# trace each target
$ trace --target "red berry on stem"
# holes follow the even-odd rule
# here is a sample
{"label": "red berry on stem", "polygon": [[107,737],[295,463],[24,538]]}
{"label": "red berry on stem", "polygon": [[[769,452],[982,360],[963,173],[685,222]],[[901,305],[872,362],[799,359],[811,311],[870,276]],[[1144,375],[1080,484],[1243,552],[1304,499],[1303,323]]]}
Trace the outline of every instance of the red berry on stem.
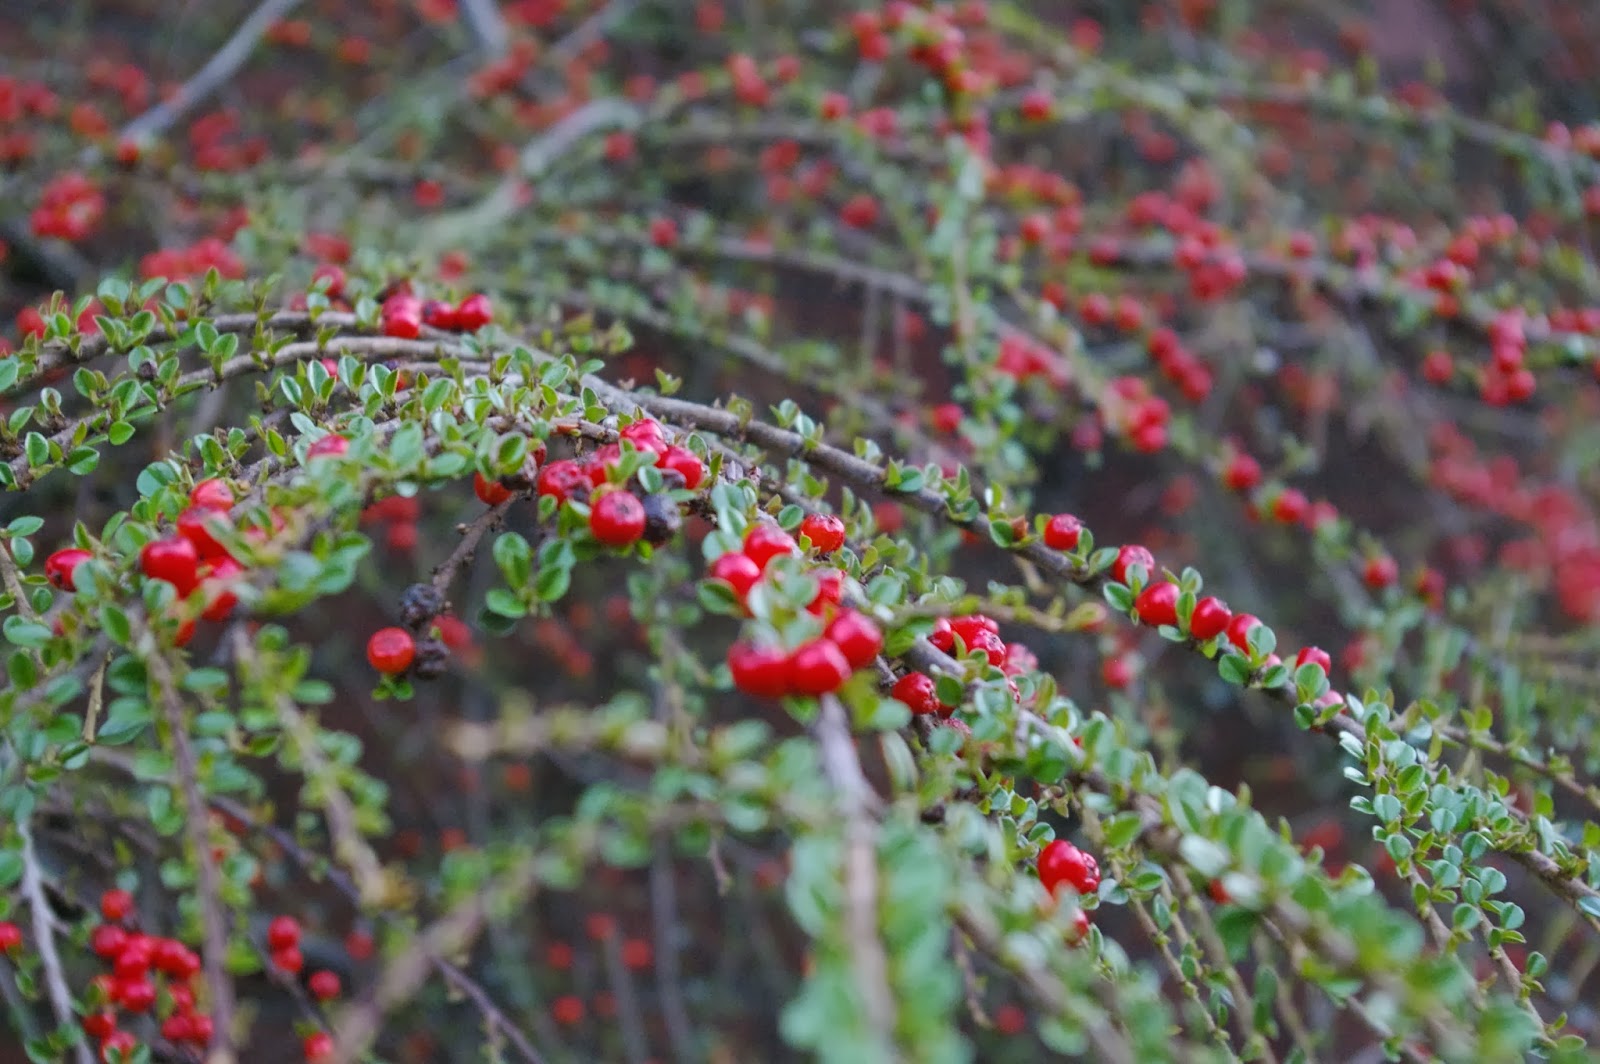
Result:
{"label": "red berry on stem", "polygon": [[493,307],[488,297],[480,293],[468,296],[459,303],[455,311],[456,327],[465,332],[475,332],[489,324],[493,319]]}
{"label": "red berry on stem", "polygon": [[54,552],[46,559],[45,574],[50,584],[58,589],[70,592],[76,591],[73,575],[78,566],[91,558],[90,552],[79,548],[65,548]]}
{"label": "red berry on stem", "polygon": [[568,459],[554,462],[541,468],[536,479],[537,492],[542,496],[551,496],[561,503],[588,490],[591,486],[589,475],[577,462]]}
{"label": "red berry on stem", "polygon": [[479,500],[490,506],[497,506],[511,498],[513,494],[512,490],[497,481],[492,481],[486,478],[480,473],[474,473],[474,492]]}
{"label": "red berry on stem", "polygon": [[666,451],[668,444],[664,430],[660,423],[651,419],[642,419],[632,423],[620,430],[618,439],[629,441],[638,451],[649,451],[660,454]]}
{"label": "red berry on stem", "polygon": [[795,692],[804,695],[820,695],[835,692],[850,676],[852,669],[842,650],[830,640],[824,638],[807,643],[796,650],[790,660],[790,681]]}
{"label": "red berry on stem", "polygon": [[790,656],[780,648],[741,643],[732,644],[727,655],[727,661],[735,687],[744,693],[759,697],[778,698],[790,692]]}
{"label": "red berry on stem", "polygon": [[1143,566],[1147,577],[1154,575],[1155,561],[1150,551],[1140,545],[1124,545],[1119,549],[1111,570],[1112,578],[1121,583],[1128,584],[1128,572],[1133,565]]}
{"label": "red berry on stem", "polygon": [[117,1030],[110,1033],[101,1043],[100,1059],[106,1063],[131,1061],[138,1044],[134,1035],[126,1031]]}
{"label": "red berry on stem", "polygon": [[128,939],[127,931],[114,924],[101,924],[95,928],[90,937],[91,950],[102,959],[111,960],[120,954]]}
{"label": "red berry on stem", "polygon": [[124,921],[131,914],[133,906],[133,898],[130,892],[119,889],[111,889],[106,891],[101,895],[100,904],[101,913],[106,920],[118,922]]}
{"label": "red berry on stem", "polygon": [[193,505],[181,513],[175,523],[178,533],[193,544],[202,559],[215,559],[226,555],[226,548],[210,531],[210,521],[222,522],[224,511]]}
{"label": "red berry on stem", "polygon": [[1331,657],[1327,651],[1315,646],[1308,646],[1301,649],[1296,656],[1296,669],[1308,663],[1313,663],[1319,666],[1325,675],[1331,674]]}
{"label": "red berry on stem", "polygon": [[909,672],[897,680],[890,692],[891,697],[907,705],[914,714],[946,714],[947,710],[940,702],[937,695],[935,681],[925,674],[918,672]]}
{"label": "red berry on stem", "polygon": [[1099,885],[1100,873],[1096,859],[1066,840],[1057,839],[1048,844],[1040,853],[1037,863],[1039,878],[1051,895],[1063,884],[1070,886],[1081,895],[1093,893]]}
{"label": "red berry on stem", "polygon": [[1249,653],[1249,633],[1262,624],[1259,618],[1247,613],[1241,613],[1234,616],[1229,623],[1226,630],[1228,639],[1231,644],[1242,652]]}
{"label": "red berry on stem", "polygon": [[1203,641],[1214,638],[1225,630],[1232,619],[1232,614],[1225,602],[1214,596],[1208,596],[1197,601],[1190,620],[1190,635],[1196,639]]}
{"label": "red berry on stem", "polygon": [[399,627],[388,627],[375,632],[369,639],[366,652],[369,663],[379,672],[390,675],[402,674],[409,668],[415,656],[415,643],[410,633]]}
{"label": "red berry on stem", "polygon": [[708,576],[713,579],[721,580],[731,586],[741,603],[761,576],[761,567],[747,555],[741,552],[730,552],[722,555],[712,562],[708,570]]}
{"label": "red berry on stem", "polygon": [[9,954],[17,952],[22,946],[23,938],[21,930],[15,923],[8,921],[0,921],[0,951]]}
{"label": "red berry on stem", "polygon": [[301,929],[299,923],[294,917],[287,915],[280,915],[273,918],[268,927],[267,934],[267,943],[270,950],[275,951],[297,946],[301,938]]}
{"label": "red berry on stem", "polygon": [[302,1047],[305,1059],[309,1064],[315,1064],[332,1059],[335,1049],[335,1045],[331,1036],[324,1032],[316,1032],[306,1037],[302,1043]]}
{"label": "red berry on stem", "polygon": [[141,550],[140,558],[141,570],[148,577],[171,583],[182,595],[186,595],[197,585],[199,556],[194,544],[180,535],[152,541]]}
{"label": "red berry on stem", "polygon": [[819,554],[831,554],[843,545],[845,537],[845,526],[841,519],[832,515],[812,513],[806,516],[802,522],[800,530],[803,535],[810,540],[812,546]]}
{"label": "red berry on stem", "polygon": [[657,466],[662,469],[675,471],[684,477],[686,489],[695,490],[704,479],[705,473],[704,463],[693,452],[682,446],[670,445],[662,452]]}
{"label": "red berry on stem", "polygon": [[1075,550],[1079,542],[1082,528],[1081,522],[1074,515],[1062,513],[1052,516],[1046,524],[1043,535],[1044,544],[1051,549],[1061,551]]}
{"label": "red berry on stem", "polygon": [[1134,606],[1141,623],[1153,627],[1165,625],[1176,626],[1178,620],[1177,605],[1181,592],[1177,585],[1168,581],[1163,581],[1149,585],[1137,596]]}
{"label": "red berry on stem", "polygon": [[771,559],[782,554],[795,554],[798,549],[792,537],[776,524],[762,521],[751,525],[744,535],[744,554],[754,561],[760,570],[764,570]]}
{"label": "red berry on stem", "polygon": [[643,534],[646,523],[646,514],[642,502],[630,492],[615,489],[602,496],[594,502],[590,518],[590,530],[597,540],[610,546],[622,547],[637,541]]}
{"label": "red berry on stem", "polygon": [[321,1000],[326,1001],[338,997],[341,991],[341,983],[336,973],[326,970],[319,970],[311,975],[308,981],[308,987],[313,996]]}
{"label": "red berry on stem", "polygon": [[342,435],[330,433],[321,437],[311,444],[307,451],[307,461],[317,458],[327,456],[338,457],[348,452],[350,441]]}
{"label": "red berry on stem", "polygon": [[865,615],[852,610],[841,613],[827,628],[825,637],[839,648],[852,670],[863,668],[871,664],[882,650],[884,639],[878,625]]}
{"label": "red berry on stem", "polygon": [[189,494],[190,506],[208,510],[226,511],[232,508],[235,502],[234,494],[226,482],[219,478],[211,478],[198,482]]}
{"label": "red berry on stem", "polygon": [[272,964],[285,973],[296,974],[302,969],[304,961],[302,953],[298,947],[290,947],[274,951],[271,956]]}

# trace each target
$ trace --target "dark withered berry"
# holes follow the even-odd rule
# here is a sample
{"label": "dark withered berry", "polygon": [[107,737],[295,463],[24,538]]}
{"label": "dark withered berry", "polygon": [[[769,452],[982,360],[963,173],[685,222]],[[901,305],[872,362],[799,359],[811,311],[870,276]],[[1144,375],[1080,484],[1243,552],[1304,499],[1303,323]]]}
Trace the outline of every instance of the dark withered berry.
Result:
{"label": "dark withered berry", "polygon": [[416,642],[416,653],[412,669],[413,674],[420,680],[434,680],[443,675],[448,670],[450,655],[449,648],[440,640],[432,637],[420,639]]}
{"label": "dark withered berry", "polygon": [[681,530],[682,520],[678,504],[666,494],[655,494],[644,498],[643,503],[646,521],[643,538],[653,546],[658,546],[671,540]]}
{"label": "dark withered berry", "polygon": [[418,583],[408,587],[402,595],[400,603],[400,611],[402,623],[415,630],[419,630],[445,609],[445,598],[442,592],[430,584]]}

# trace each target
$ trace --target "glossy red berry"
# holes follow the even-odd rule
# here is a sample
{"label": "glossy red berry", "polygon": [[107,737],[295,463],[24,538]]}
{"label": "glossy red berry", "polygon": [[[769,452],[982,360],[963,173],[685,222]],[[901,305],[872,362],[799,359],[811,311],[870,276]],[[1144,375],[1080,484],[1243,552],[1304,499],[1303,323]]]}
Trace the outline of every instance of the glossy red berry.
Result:
{"label": "glossy red berry", "polygon": [[824,637],[839,648],[852,670],[861,669],[871,664],[882,650],[884,639],[881,631],[877,624],[868,617],[851,609],[842,613],[828,626]]}
{"label": "glossy red berry", "polygon": [[1070,886],[1081,895],[1093,893],[1098,887],[1100,880],[1100,872],[1095,858],[1066,840],[1058,839],[1048,844],[1040,853],[1037,864],[1039,877],[1046,889],[1053,895],[1062,884]]}
{"label": "glossy red berry", "polygon": [[1111,568],[1111,575],[1116,581],[1127,584],[1129,571],[1133,565],[1143,566],[1147,579],[1155,574],[1155,564],[1153,556],[1150,551],[1140,545],[1124,545],[1119,549],[1115,560]]}
{"label": "glossy red berry", "polygon": [[154,985],[146,978],[139,976],[130,979],[120,980],[116,983],[113,995],[115,1001],[126,1011],[136,1013],[148,1012],[154,1006],[156,999],[156,991]]}
{"label": "glossy red berry", "polygon": [[211,532],[211,522],[221,523],[226,520],[224,515],[226,511],[192,505],[178,516],[176,526],[179,535],[191,542],[202,559],[214,559],[226,556],[226,548]]}
{"label": "glossy red berry", "polygon": [[1074,515],[1062,513],[1053,515],[1046,524],[1043,534],[1044,544],[1051,549],[1061,551],[1074,551],[1079,543],[1082,527],[1081,522]]}
{"label": "glossy red berry", "polygon": [[615,489],[596,499],[591,510],[590,529],[595,538],[606,545],[620,547],[632,544],[642,537],[646,523],[646,513],[642,502],[630,492]]}
{"label": "glossy red berry", "polygon": [[23,940],[21,929],[15,923],[8,921],[0,921],[0,952],[11,954],[20,950]]}
{"label": "glossy red berry", "polygon": [[1309,662],[1318,665],[1325,675],[1331,674],[1332,667],[1331,656],[1327,651],[1315,646],[1308,646],[1301,649],[1296,656],[1295,664],[1297,669]]}
{"label": "glossy red berry", "polygon": [[628,441],[637,450],[661,454],[669,447],[665,431],[660,423],[652,419],[642,419],[632,423],[620,430],[618,439]]}
{"label": "glossy red berry", "polygon": [[480,473],[474,473],[474,492],[478,499],[487,505],[496,506],[510,499],[513,494],[512,490],[497,481],[492,481],[486,478]]}
{"label": "glossy red berry", "polygon": [[1381,590],[1393,584],[1398,576],[1398,567],[1395,561],[1387,555],[1375,555],[1368,558],[1363,569],[1363,581],[1374,590]]}
{"label": "glossy red berry", "polygon": [[802,522],[800,529],[802,535],[809,539],[814,550],[821,554],[830,554],[839,549],[844,543],[846,530],[842,520],[836,516],[827,514],[813,513],[807,515]]}
{"label": "glossy red berry", "polygon": [[272,965],[282,971],[289,974],[297,974],[302,969],[304,962],[301,950],[297,947],[290,947],[273,951],[271,955]]}
{"label": "glossy red berry", "polygon": [[743,551],[763,572],[771,559],[780,555],[796,553],[798,549],[794,539],[775,523],[762,521],[751,525],[745,533]]}
{"label": "glossy red berry", "polygon": [[134,1035],[127,1031],[117,1030],[112,1032],[101,1042],[100,1059],[106,1064],[131,1061],[133,1054],[139,1045]]}
{"label": "glossy red berry", "polygon": [[147,577],[164,581],[173,585],[181,595],[187,595],[198,583],[199,554],[192,542],[180,536],[175,536],[153,541],[141,549],[140,560],[141,570]]}
{"label": "glossy red berry", "polygon": [[790,660],[790,681],[794,692],[804,695],[820,695],[835,692],[849,677],[852,670],[842,650],[830,640],[824,638],[807,643],[796,650]]}
{"label": "glossy red berry", "polygon": [[1161,581],[1148,586],[1136,597],[1134,607],[1141,623],[1153,627],[1165,625],[1176,626],[1178,620],[1177,605],[1181,592],[1177,585],[1168,581]]}
{"label": "glossy red berry", "polygon": [[231,509],[235,502],[234,494],[228,484],[220,478],[211,478],[198,482],[190,493],[189,500],[192,507],[225,512]]}
{"label": "glossy red berry", "polygon": [[1101,677],[1106,686],[1113,690],[1120,690],[1125,689],[1133,682],[1134,672],[1132,665],[1127,658],[1121,655],[1117,655],[1103,659],[1101,667]]}
{"label": "glossy red berry", "polygon": [[723,554],[712,562],[708,569],[708,577],[727,583],[742,602],[750,590],[761,579],[761,568],[746,554],[736,551]]}
{"label": "glossy red berry", "polygon": [[591,482],[588,472],[574,460],[566,459],[551,463],[540,469],[536,479],[536,487],[539,495],[554,497],[560,504],[589,490]]}
{"label": "glossy red berry", "polygon": [[298,920],[288,915],[278,915],[270,921],[267,931],[267,942],[269,950],[274,951],[297,946],[301,939],[302,932]]}
{"label": "glossy red berry", "polygon": [[81,1027],[87,1036],[102,1041],[111,1036],[116,1030],[116,1016],[114,1012],[108,1011],[99,1011],[82,1016]]}
{"label": "glossy red berry", "polygon": [[938,699],[935,681],[925,674],[918,672],[909,672],[896,681],[890,693],[891,697],[907,705],[913,714],[940,714],[945,716],[948,712]]}
{"label": "glossy red berry", "polygon": [[727,661],[735,688],[747,694],[767,698],[782,697],[790,692],[790,657],[782,648],[742,643],[734,643],[728,650]]}
{"label": "glossy red berry", "polygon": [[687,448],[676,445],[669,445],[661,454],[658,465],[661,469],[675,471],[684,478],[685,488],[695,490],[705,478],[705,466],[699,457]]}
{"label": "glossy red berry", "polygon": [[1236,648],[1245,653],[1249,653],[1249,634],[1262,623],[1259,618],[1247,613],[1241,613],[1234,616],[1229,623],[1226,630],[1228,640]]}
{"label": "glossy red berry", "polygon": [[327,456],[338,457],[348,452],[350,444],[349,440],[341,435],[330,433],[321,437],[311,444],[307,451],[307,461],[317,458]]}
{"label": "glossy red berry", "polygon": [[198,1013],[189,1013],[189,1019],[191,1032],[189,1041],[193,1044],[202,1047],[207,1046],[212,1040],[214,1033],[214,1025],[210,1015]]}
{"label": "glossy red berry", "polygon": [[91,558],[90,552],[79,548],[65,548],[54,552],[46,559],[45,574],[50,584],[58,589],[69,592],[76,592],[76,588],[73,575],[78,566]]}
{"label": "glossy red berry", "polygon": [[456,327],[463,332],[475,332],[489,324],[493,319],[493,307],[488,297],[482,294],[475,294],[467,297],[460,302],[455,310]]}
{"label": "glossy red berry", "polygon": [[1190,620],[1190,635],[1198,640],[1205,641],[1216,637],[1225,631],[1232,618],[1232,614],[1226,603],[1214,596],[1206,596],[1197,602]]}
{"label": "glossy red berry", "polygon": [[390,675],[397,675],[405,672],[410,666],[415,656],[415,642],[410,633],[399,627],[388,627],[373,633],[368,641],[366,654],[369,662],[378,672]]}
{"label": "glossy red berry", "polygon": [[95,928],[90,937],[91,950],[102,959],[112,960],[121,953],[127,942],[128,934],[124,929],[114,924],[101,924]]}
{"label": "glossy red berry", "polygon": [[308,1064],[320,1064],[333,1058],[335,1047],[334,1041],[330,1035],[324,1032],[315,1032],[304,1039],[302,1044],[303,1054]]}
{"label": "glossy red berry", "polygon": [[311,975],[308,981],[308,987],[312,995],[320,1000],[327,1001],[338,997],[341,991],[341,983],[337,974],[327,970],[319,970]]}
{"label": "glossy red berry", "polygon": [[381,325],[383,334],[390,337],[405,339],[414,339],[420,335],[424,314],[423,304],[415,296],[401,293],[391,296],[381,307]]}
{"label": "glossy red berry", "polygon": [[125,921],[132,912],[133,904],[133,898],[130,892],[119,889],[111,889],[102,893],[100,900],[100,908],[102,915],[107,921],[120,922]]}

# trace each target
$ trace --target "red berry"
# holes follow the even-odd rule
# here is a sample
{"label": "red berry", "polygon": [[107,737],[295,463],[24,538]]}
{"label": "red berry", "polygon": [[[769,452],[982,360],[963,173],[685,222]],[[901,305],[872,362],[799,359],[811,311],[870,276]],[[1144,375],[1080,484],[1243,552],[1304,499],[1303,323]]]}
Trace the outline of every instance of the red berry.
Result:
{"label": "red berry", "polygon": [[447,302],[440,300],[431,300],[422,305],[422,320],[427,326],[444,331],[457,331],[460,327],[456,309]]}
{"label": "red berry", "polygon": [[143,935],[131,937],[117,956],[114,963],[115,974],[124,979],[132,979],[140,977],[150,968],[154,951],[148,940]]}
{"label": "red berry", "polygon": [[22,946],[23,938],[21,930],[15,923],[8,921],[0,921],[0,951],[9,954],[17,952]]}
{"label": "red berry", "polygon": [[658,462],[658,467],[663,470],[674,470],[684,478],[686,489],[695,490],[705,478],[705,466],[698,456],[686,448],[676,445],[670,445],[662,452]]}
{"label": "red berry", "polygon": [[772,558],[782,554],[792,554],[797,552],[798,548],[792,537],[775,523],[762,521],[749,526],[744,537],[744,552],[763,572]]}
{"label": "red berry", "polygon": [[118,1061],[130,1061],[138,1045],[136,1038],[130,1032],[117,1030],[111,1033],[101,1042],[100,1059],[107,1064]]}
{"label": "red berry", "polygon": [[488,297],[482,294],[475,294],[467,297],[455,308],[456,327],[465,332],[475,332],[489,324],[493,319],[493,307]]}
{"label": "red berry", "polygon": [[649,224],[649,237],[652,244],[659,248],[670,248],[676,245],[679,236],[677,224],[670,218],[664,217],[656,217]]}
{"label": "red berry", "polygon": [[231,489],[225,481],[219,478],[210,478],[197,483],[189,494],[190,506],[208,510],[227,511],[235,504],[235,498]]}
{"label": "red berry", "polygon": [[321,437],[311,444],[307,451],[307,462],[319,457],[328,456],[338,457],[347,453],[350,444],[348,439],[338,434],[331,433]]}
{"label": "red berry", "polygon": [[781,648],[742,643],[732,644],[727,655],[727,661],[735,687],[744,693],[759,697],[775,698],[785,696],[790,690],[790,658]]}
{"label": "red berry", "polygon": [[1214,638],[1225,630],[1232,619],[1232,614],[1225,602],[1214,596],[1208,596],[1199,600],[1196,604],[1190,620],[1190,633],[1195,639],[1203,641]]}
{"label": "red berry", "polygon": [[209,1044],[214,1034],[214,1026],[211,1017],[206,1014],[190,1013],[189,1018],[191,1032],[189,1041],[193,1044],[203,1047]]}
{"label": "red berry", "polygon": [[804,695],[823,695],[837,690],[850,676],[852,669],[843,651],[831,641],[825,638],[807,643],[796,650],[790,660],[790,681],[795,692]]}
{"label": "red berry", "polygon": [[150,542],[142,550],[140,556],[141,569],[147,577],[164,581],[176,587],[180,595],[186,596],[198,584],[198,569],[199,555],[193,543],[179,535]]}
{"label": "red berry", "polygon": [[108,1038],[116,1031],[116,1018],[115,1013],[108,1011],[100,1011],[83,1016],[81,1023],[83,1031],[90,1037],[101,1040]]}
{"label": "red berry", "polygon": [[1128,584],[1128,571],[1135,564],[1143,567],[1147,577],[1154,575],[1155,563],[1152,553],[1140,545],[1125,545],[1119,549],[1111,570],[1112,578],[1121,583]]}
{"label": "red berry", "polygon": [[54,552],[46,559],[45,574],[50,584],[58,589],[69,592],[76,591],[73,575],[78,565],[91,558],[90,552],[79,548],[65,548]]}
{"label": "red berry", "polygon": [[114,986],[113,997],[124,1010],[135,1013],[143,1013],[148,1011],[154,1006],[156,999],[156,991],[152,983],[147,979],[141,976],[120,981]]}
{"label": "red berry", "polygon": [[211,565],[202,582],[206,602],[201,615],[207,621],[218,622],[228,619],[238,602],[237,595],[229,589],[229,584],[244,572],[243,567],[231,558],[222,558]]}
{"label": "red berry", "polygon": [[1078,518],[1070,514],[1056,514],[1051,517],[1044,528],[1043,541],[1048,548],[1060,551],[1070,551],[1076,549],[1080,537],[1082,526]]}
{"label": "red berry", "polygon": [[1099,885],[1100,874],[1097,862],[1093,856],[1081,850],[1066,840],[1057,839],[1048,844],[1040,853],[1037,864],[1039,877],[1046,889],[1053,895],[1061,884],[1069,885],[1081,895],[1093,893]]}
{"label": "red berry", "polygon": [[[301,938],[301,928],[297,919],[288,915],[278,915],[270,921],[267,931],[267,942],[269,950],[276,951],[297,946]],[[384,631],[395,631],[395,629],[387,629]]]}
{"label": "red berry", "polygon": [[1398,567],[1394,560],[1386,555],[1375,555],[1368,558],[1363,571],[1363,581],[1374,590],[1381,590],[1393,584],[1398,575]]}
{"label": "red berry", "polygon": [[161,1036],[175,1043],[188,1041],[192,1033],[192,1026],[188,1016],[180,1013],[174,1013],[166,1018],[162,1023],[160,1028]]}
{"label": "red berry", "polygon": [[341,983],[336,973],[326,970],[319,970],[311,975],[308,981],[308,987],[313,996],[321,1000],[326,1001],[338,997],[341,991]]}
{"label": "red berry", "polygon": [[602,496],[594,502],[590,518],[590,530],[597,540],[610,546],[622,547],[637,541],[643,534],[646,523],[646,514],[642,502],[631,493],[623,490],[614,490]]}
{"label": "red berry", "polygon": [[93,952],[102,959],[111,960],[121,953],[127,942],[128,934],[124,929],[114,924],[102,924],[97,926],[91,934],[90,945]]}
{"label": "red berry", "polygon": [[399,627],[388,627],[375,632],[369,639],[366,652],[369,663],[378,671],[390,675],[402,674],[410,667],[415,655],[415,643],[410,633]]}
{"label": "red berry", "polygon": [[1295,663],[1297,669],[1308,663],[1313,663],[1319,666],[1325,675],[1331,674],[1331,657],[1328,652],[1318,647],[1308,646],[1303,648],[1298,652]]}
{"label": "red berry", "polygon": [[803,520],[800,528],[801,534],[809,539],[814,550],[821,554],[831,554],[843,545],[845,537],[845,526],[841,519],[833,515],[813,513],[807,515]]}
{"label": "red berry", "polygon": [[537,490],[540,495],[554,497],[559,504],[585,492],[591,487],[590,475],[575,461],[568,459],[554,462],[541,468],[536,479]]}
{"label": "red berry", "polygon": [[381,315],[382,333],[387,336],[404,339],[414,339],[420,335],[424,312],[422,303],[416,297],[402,293],[390,297],[382,306]]}
{"label": "red berry", "polygon": [[1243,613],[1234,615],[1226,629],[1228,639],[1231,644],[1242,652],[1249,653],[1249,633],[1262,624],[1259,618],[1247,613]]}
{"label": "red berry", "polygon": [[1259,462],[1248,454],[1237,452],[1231,458],[1224,472],[1224,483],[1232,490],[1242,492],[1257,486],[1261,482],[1262,472]]}
{"label": "red berry", "polygon": [[712,562],[708,570],[709,578],[723,581],[732,587],[741,603],[761,576],[761,569],[749,556],[741,552],[730,552],[722,555]]}
{"label": "red berry", "polygon": [[935,681],[925,674],[918,672],[909,672],[896,681],[890,693],[891,697],[907,705],[914,714],[934,714],[947,715],[948,711],[938,699]]}
{"label": "red berry", "polygon": [[818,580],[818,592],[807,607],[809,613],[821,616],[842,601],[845,584],[845,574],[837,569],[827,568],[813,574]]}
{"label": "red berry", "polygon": [[302,953],[296,946],[273,951],[271,957],[273,965],[283,972],[290,974],[296,974],[302,969],[304,962]]}
{"label": "red berry", "polygon": [[1108,688],[1115,690],[1121,690],[1126,688],[1132,683],[1134,674],[1132,666],[1126,657],[1119,655],[1104,659],[1101,666],[1101,678]]}
{"label": "red berry", "polygon": [[474,491],[479,500],[490,506],[497,506],[511,498],[513,494],[512,490],[497,481],[488,480],[480,473],[474,473]]}
{"label": "red berry", "polygon": [[1177,605],[1181,592],[1177,585],[1168,581],[1162,581],[1148,586],[1137,597],[1133,605],[1141,623],[1153,627],[1165,625],[1176,626],[1178,618]]}
{"label": "red berry", "polygon": [[305,1059],[309,1064],[315,1064],[332,1059],[335,1049],[335,1045],[331,1036],[324,1032],[316,1032],[306,1037],[302,1043],[302,1047]]}
{"label": "red berry", "polygon": [[884,639],[878,625],[865,615],[855,611],[847,611],[840,614],[827,628],[825,638],[837,646],[852,670],[861,669],[871,664],[882,650]]}
{"label": "red berry", "polygon": [[344,270],[336,264],[322,264],[315,269],[311,279],[313,288],[318,282],[326,280],[324,291],[329,299],[339,299],[343,294],[347,279]]}
{"label": "red berry", "polygon": [[202,559],[220,558],[226,555],[226,548],[210,531],[209,522],[222,522],[224,511],[192,505],[181,513],[175,523],[179,535],[191,542]]}
{"label": "red berry", "polygon": [[629,441],[638,451],[650,451],[661,455],[667,448],[668,444],[664,430],[660,423],[651,419],[642,419],[626,426],[619,433],[619,439]]}
{"label": "red berry", "polygon": [[164,973],[182,978],[188,973],[190,950],[176,939],[163,939],[157,941],[154,946],[152,956],[152,963],[155,968]]}
{"label": "red berry", "polygon": [[119,889],[113,889],[103,892],[100,901],[100,909],[105,920],[117,922],[125,921],[132,911],[133,905],[133,898],[130,892]]}

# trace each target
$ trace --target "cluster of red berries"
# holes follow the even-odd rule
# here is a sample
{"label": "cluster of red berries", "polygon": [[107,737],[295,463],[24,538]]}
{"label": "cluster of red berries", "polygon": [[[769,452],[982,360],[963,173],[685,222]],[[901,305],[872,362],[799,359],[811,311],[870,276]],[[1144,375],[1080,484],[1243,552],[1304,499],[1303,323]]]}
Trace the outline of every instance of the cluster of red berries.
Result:
{"label": "cluster of red berries", "polygon": [[104,921],[91,932],[90,947],[96,955],[111,966],[112,972],[94,977],[87,997],[93,1008],[81,1020],[85,1033],[99,1041],[102,1059],[111,1060],[113,1051],[129,1056],[139,1045],[133,1033],[118,1028],[118,1012],[139,1016],[151,1013],[159,1004],[156,977],[163,977],[170,1008],[159,1024],[162,1037],[175,1044],[204,1049],[214,1034],[211,1016],[196,1010],[193,980],[203,966],[198,954],[178,940],[145,934],[129,929],[134,901],[128,892],[114,889],[101,894],[100,908]]}
{"label": "cluster of red berries", "polygon": [[246,273],[244,263],[234,251],[220,238],[211,235],[187,246],[158,249],[143,256],[139,263],[140,276],[147,279],[159,277],[171,280],[183,280],[203,277],[209,269],[215,269],[223,279],[242,279]]}
{"label": "cluster of red berries", "polygon": [[[1053,898],[1063,886],[1069,887],[1080,896],[1092,895],[1097,891],[1101,878],[1098,863],[1094,856],[1063,839],[1055,839],[1042,849],[1037,859],[1037,870],[1041,883]],[[1079,939],[1089,931],[1089,916],[1080,907],[1074,917],[1076,934]]]}
{"label": "cluster of red berries", "polygon": [[[225,519],[235,501],[232,491],[224,480],[212,478],[198,483],[190,492],[189,505],[177,518],[176,534],[151,541],[142,548],[139,559],[141,572],[148,578],[171,584],[181,600],[187,600],[198,590],[201,595],[200,618],[216,623],[228,619],[239,600],[230,587],[246,570],[213,535],[213,522]],[[79,548],[64,548],[49,555],[44,569],[50,583],[62,591],[76,592],[76,569],[91,557],[90,552]],[[177,638],[178,645],[185,645],[194,634],[194,617],[183,616]],[[248,530],[259,537],[259,530]]]}
{"label": "cluster of red berries", "polygon": [[104,192],[89,178],[77,171],[68,171],[55,177],[44,187],[39,201],[30,217],[30,225],[34,236],[57,238],[68,241],[80,241],[91,235],[105,214],[107,203]]}
{"label": "cluster of red berries", "polygon": [[404,339],[416,339],[424,326],[454,332],[476,332],[493,321],[493,307],[488,297],[480,293],[467,296],[454,306],[439,300],[423,301],[404,288],[390,295],[381,305],[381,322],[383,335]]}
{"label": "cluster of red berries", "polygon": [[[813,569],[818,588],[806,610],[825,622],[823,634],[792,649],[763,643],[737,642],[728,649],[727,662],[736,689],[758,697],[815,696],[836,692],[856,671],[873,663],[883,648],[883,634],[875,621],[855,610],[841,607],[845,581],[844,572],[826,564]],[[709,567],[708,578],[725,584],[743,605],[776,557],[800,555],[798,542],[774,522],[758,521],[747,529],[741,550],[721,554]],[[817,555],[831,554],[842,546],[846,535],[842,521],[830,515],[810,514],[802,521],[801,532]]]}

